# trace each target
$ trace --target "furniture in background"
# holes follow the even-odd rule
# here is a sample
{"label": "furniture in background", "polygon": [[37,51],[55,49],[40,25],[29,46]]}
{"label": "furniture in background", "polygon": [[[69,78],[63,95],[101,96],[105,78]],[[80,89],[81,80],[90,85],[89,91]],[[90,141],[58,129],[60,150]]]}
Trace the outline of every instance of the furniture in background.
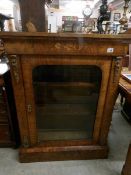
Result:
{"label": "furniture in background", "polygon": [[131,175],[131,144],[130,142],[127,154],[125,163],[122,170],[122,175]]}
{"label": "furniture in background", "polygon": [[13,93],[12,85],[11,80],[10,71],[8,70],[5,72],[0,74],[0,147],[18,147],[19,143],[20,145],[20,140],[19,133],[18,124],[16,116],[16,112],[14,100]]}
{"label": "furniture in background", "polygon": [[129,66],[128,67],[130,72],[131,70],[131,44],[129,44]]}
{"label": "furniture in background", "polygon": [[[131,80],[129,80],[128,76],[131,77],[131,70],[129,73],[129,71],[127,72],[122,72],[121,77],[119,83],[119,92],[121,95],[121,101],[122,107],[122,111],[121,111],[124,117],[130,122],[131,122]],[[123,100],[124,99],[126,100]]]}
{"label": "furniture in background", "polygon": [[[131,44],[129,44],[129,57],[128,64],[129,62],[128,66],[128,70],[131,71]],[[130,28],[124,33],[127,34],[131,34],[131,28]]]}
{"label": "furniture in background", "polygon": [[128,70],[129,62],[129,55],[125,55],[127,56],[123,57],[122,62],[122,66],[123,68],[127,68]]}

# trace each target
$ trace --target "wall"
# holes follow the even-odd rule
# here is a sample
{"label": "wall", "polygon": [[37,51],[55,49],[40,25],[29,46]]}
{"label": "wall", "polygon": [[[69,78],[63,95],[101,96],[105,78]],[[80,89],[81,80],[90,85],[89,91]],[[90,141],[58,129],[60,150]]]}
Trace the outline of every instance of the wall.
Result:
{"label": "wall", "polygon": [[21,24],[21,20],[20,9],[19,4],[17,0],[13,1],[15,0],[9,1],[11,0],[0,0],[0,13],[5,14],[5,15],[13,17],[15,19],[13,19],[9,21],[5,20],[5,31],[22,31]]}

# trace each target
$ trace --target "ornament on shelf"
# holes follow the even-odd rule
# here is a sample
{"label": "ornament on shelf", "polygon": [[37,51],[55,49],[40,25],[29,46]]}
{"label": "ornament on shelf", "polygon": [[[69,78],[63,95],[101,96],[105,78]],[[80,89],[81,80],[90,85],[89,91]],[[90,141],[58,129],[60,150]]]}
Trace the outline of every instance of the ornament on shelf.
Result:
{"label": "ornament on shelf", "polygon": [[101,33],[105,33],[105,31],[103,29],[102,25],[103,21],[109,21],[110,19],[111,14],[109,10],[108,12],[108,9],[107,0],[102,0],[102,5],[100,7],[100,14],[97,20],[97,25],[98,33],[103,34]]}
{"label": "ornament on shelf", "polygon": [[120,25],[120,32],[118,33],[124,33],[128,28],[128,19],[126,15],[128,7],[129,7],[129,4],[130,0],[124,0],[125,2],[125,4],[123,8],[124,8],[123,16],[122,17],[119,21]]}
{"label": "ornament on shelf", "polygon": [[5,30],[4,27],[5,27],[4,24],[5,20],[9,20],[14,18],[9,16],[8,16],[1,13],[0,14],[0,31],[4,31]]}
{"label": "ornament on shelf", "polygon": [[46,3],[47,7],[50,7],[51,3],[52,5],[53,0],[45,0],[45,5]]}

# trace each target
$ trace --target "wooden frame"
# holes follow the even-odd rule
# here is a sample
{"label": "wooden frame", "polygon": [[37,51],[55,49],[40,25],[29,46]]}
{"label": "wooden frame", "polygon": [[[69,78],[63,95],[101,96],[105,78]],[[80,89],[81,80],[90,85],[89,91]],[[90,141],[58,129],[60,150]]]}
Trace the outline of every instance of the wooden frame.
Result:
{"label": "wooden frame", "polygon": [[[22,162],[44,161],[53,160],[85,159],[102,158],[106,158],[108,154],[107,138],[109,130],[113,108],[117,95],[117,91],[121,68],[121,60],[122,56],[126,55],[128,51],[128,45],[131,36],[127,35],[112,36],[106,35],[95,35],[57,34],[35,33],[0,33],[0,38],[2,38],[4,42],[4,47],[9,58],[13,85],[19,125],[21,137],[21,146],[19,154],[20,160]],[[38,144],[36,125],[34,98],[32,83],[32,69],[39,65],[47,65],[96,65],[102,69],[102,81],[94,128],[93,136],[92,140],[45,141]]]}
{"label": "wooden frame", "polygon": [[122,73],[121,75],[123,78],[124,79],[130,83],[131,83],[131,73]]}
{"label": "wooden frame", "polygon": [[119,21],[121,17],[121,13],[114,13],[114,21]]}
{"label": "wooden frame", "polygon": [[[26,57],[23,57],[21,64],[22,66],[23,78],[29,81],[25,84],[25,95],[27,100],[28,98],[28,101],[26,101],[27,105],[31,102],[32,102],[31,106],[35,106],[34,101],[34,96],[32,84],[32,72],[33,68],[34,68],[41,65],[46,65],[48,61],[48,59],[50,59],[50,63],[47,64],[50,65],[60,65],[64,63],[66,65],[93,65],[91,64],[98,66],[102,71],[103,76],[101,84],[101,88],[99,98],[96,116],[96,120],[95,122],[93,135],[93,139],[91,142],[91,143],[95,143],[99,141],[100,127],[102,116],[103,111],[104,107],[104,100],[102,100],[106,98],[106,91],[108,84],[109,83],[105,81],[108,79],[109,79],[109,74],[111,65],[111,61],[104,62],[100,57],[97,57],[98,62],[96,64],[96,60],[91,60],[91,56],[87,59],[86,60],[80,56],[75,59],[73,59],[73,56],[70,56],[71,61],[64,57],[66,56],[57,57],[57,60],[54,60],[53,57],[47,58],[49,57],[44,56],[44,57],[39,56],[38,55],[37,60],[35,56],[26,56]],[[35,109],[34,107],[32,115],[30,118],[30,112],[28,116],[28,121],[29,123],[33,122],[30,120],[33,120],[34,125],[31,125],[29,129],[31,146],[32,145],[37,144],[37,135],[36,122]],[[27,62],[27,58],[28,57],[28,60]],[[61,61],[62,58],[62,63]],[[33,133],[34,131],[34,135]]]}

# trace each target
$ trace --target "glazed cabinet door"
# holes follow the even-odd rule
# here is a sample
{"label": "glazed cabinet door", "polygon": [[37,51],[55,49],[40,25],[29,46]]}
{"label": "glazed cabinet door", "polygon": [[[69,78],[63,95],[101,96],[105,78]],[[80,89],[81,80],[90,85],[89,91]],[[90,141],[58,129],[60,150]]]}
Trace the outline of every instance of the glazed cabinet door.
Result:
{"label": "glazed cabinet door", "polygon": [[109,80],[111,65],[112,61],[108,58],[85,56],[56,56],[58,57],[50,56],[37,56],[34,55],[30,56],[23,56],[21,59],[23,81],[24,83],[25,99],[25,103],[27,115],[28,127],[29,134],[30,146],[43,142],[64,142],[69,143],[77,142],[77,144],[81,143],[86,144],[94,144],[98,143],[99,139],[101,125],[103,112]]}

